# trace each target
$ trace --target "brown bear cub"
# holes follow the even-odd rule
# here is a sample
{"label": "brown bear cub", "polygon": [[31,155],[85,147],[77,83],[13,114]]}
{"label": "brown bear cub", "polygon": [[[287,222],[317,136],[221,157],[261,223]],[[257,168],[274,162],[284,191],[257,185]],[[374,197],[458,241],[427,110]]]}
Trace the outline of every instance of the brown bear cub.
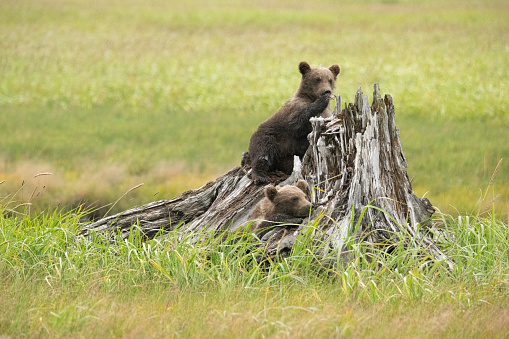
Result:
{"label": "brown bear cub", "polygon": [[300,86],[298,90],[285,104],[278,112],[266,121],[262,123],[251,137],[249,147],[249,154],[252,170],[252,179],[258,184],[268,183],[267,173],[278,170],[288,174],[292,173],[294,154],[302,158],[309,146],[307,136],[312,130],[309,118],[318,116],[327,117],[331,115],[329,104],[337,76],[340,72],[340,67],[336,64],[328,68],[320,67],[311,67],[307,62],[303,61],[299,64],[299,70],[302,75]]}
{"label": "brown bear cub", "polygon": [[248,220],[259,220],[252,224],[249,230],[251,232],[255,232],[259,237],[268,230],[270,226],[278,225],[276,223],[301,223],[304,218],[308,216],[310,212],[311,204],[307,198],[309,187],[305,180],[298,180],[295,184],[281,187],[277,186],[267,185],[264,190],[265,197],[256,205],[255,209]]}

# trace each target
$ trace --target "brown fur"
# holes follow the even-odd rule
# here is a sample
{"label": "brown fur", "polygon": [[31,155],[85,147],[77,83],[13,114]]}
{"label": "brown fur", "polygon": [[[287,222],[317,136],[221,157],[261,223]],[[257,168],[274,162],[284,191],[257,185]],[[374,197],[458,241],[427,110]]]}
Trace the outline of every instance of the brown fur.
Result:
{"label": "brown fur", "polygon": [[296,184],[282,187],[270,185],[267,185],[264,190],[265,196],[256,206],[248,220],[259,220],[250,226],[250,231],[255,232],[259,235],[269,227],[281,222],[290,223],[300,223],[303,219],[309,215],[311,205],[307,198],[308,190],[308,186],[305,180],[299,180]]}
{"label": "brown fur", "polygon": [[260,185],[267,182],[267,172],[279,170],[290,175],[293,169],[293,156],[297,155],[302,158],[309,145],[307,136],[312,130],[309,118],[317,116],[330,117],[329,101],[335,86],[335,82],[340,71],[340,67],[336,64],[328,68],[320,67],[311,67],[307,62],[303,61],[299,64],[299,70],[302,75],[301,83],[298,90],[277,113],[259,126],[256,132],[252,135],[249,146],[249,154],[251,162],[253,180]]}

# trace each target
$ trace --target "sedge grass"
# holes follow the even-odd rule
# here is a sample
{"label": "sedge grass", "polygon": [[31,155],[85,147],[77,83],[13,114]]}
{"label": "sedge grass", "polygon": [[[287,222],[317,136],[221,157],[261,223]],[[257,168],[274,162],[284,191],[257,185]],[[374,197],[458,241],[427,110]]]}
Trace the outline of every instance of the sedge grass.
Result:
{"label": "sedge grass", "polygon": [[390,255],[361,244],[350,243],[351,261],[336,266],[337,252],[322,259],[325,244],[313,240],[311,227],[299,237],[289,257],[260,263],[250,235],[233,241],[218,241],[206,235],[192,234],[189,239],[200,236],[202,241],[186,241],[175,231],[145,242],[135,224],[126,240],[119,237],[107,242],[101,235],[85,240],[75,236],[80,227],[81,212],[56,212],[36,215],[22,214],[6,217],[0,212],[0,271],[3,295],[0,302],[0,333],[9,336],[89,337],[106,335],[110,337],[153,336],[286,337],[329,336],[380,337],[433,337],[504,337],[508,334],[509,256],[507,224],[494,216],[487,218],[468,216],[455,217],[441,214],[436,221],[443,233],[439,241],[446,255],[455,262],[452,270],[442,262],[431,262],[415,250],[396,245]]}

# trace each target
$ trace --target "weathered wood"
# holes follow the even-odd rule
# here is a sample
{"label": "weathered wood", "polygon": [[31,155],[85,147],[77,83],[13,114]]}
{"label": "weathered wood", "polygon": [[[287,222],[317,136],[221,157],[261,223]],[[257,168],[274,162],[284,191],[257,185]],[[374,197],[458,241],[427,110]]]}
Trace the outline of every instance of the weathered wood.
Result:
{"label": "weathered wood", "polygon": [[[429,201],[414,194],[406,172],[407,164],[402,151],[399,133],[395,124],[395,110],[391,96],[387,95],[382,99],[378,84],[374,84],[373,104],[369,105],[367,96],[358,90],[353,104],[346,105],[342,111],[341,97],[337,97],[335,109],[331,118],[311,118],[313,131],[308,137],[311,144],[301,163],[297,157],[293,173],[289,178],[281,173],[275,173],[269,178],[271,183],[284,185],[293,183],[303,177],[313,189],[312,196],[313,209],[311,221],[320,216],[319,228],[330,241],[331,249],[342,249],[348,236],[355,232],[356,240],[377,244],[395,244],[410,235],[419,241],[409,246],[418,246],[440,260],[446,259],[440,250],[427,236],[433,225],[429,219],[435,211]],[[133,224],[138,223],[141,231],[150,238],[160,230],[172,230],[183,223],[179,231],[183,234],[200,231],[234,230],[245,223],[255,206],[263,197],[263,186],[255,185],[249,175],[250,168],[244,153],[242,167],[237,167],[215,180],[196,190],[186,192],[176,198],[155,202],[108,217],[86,226],[79,234],[86,236],[93,232],[120,230],[126,237]],[[306,226],[296,227],[276,227],[261,238],[267,243],[269,253],[289,251],[300,231]]]}
{"label": "weathered wood", "polygon": [[[391,95],[386,95],[382,100],[378,84],[374,84],[373,103],[369,106],[368,99],[360,88],[356,95],[354,104],[350,104],[338,115],[339,109],[335,110],[335,115],[331,122],[320,119],[312,119],[313,131],[310,136],[310,147],[303,160],[303,175],[309,184],[316,187],[312,202],[317,207],[321,206],[323,210],[316,208],[313,217],[320,213],[327,215],[320,224],[323,231],[330,236],[334,248],[341,248],[348,234],[352,234],[357,225],[357,237],[363,236],[363,240],[375,244],[394,244],[400,241],[402,237],[414,236],[423,247],[437,259],[447,259],[434,243],[424,236],[423,231],[431,231],[432,227],[431,217],[435,210],[427,199],[418,197],[414,194],[406,172],[407,164],[402,151],[399,132],[395,123],[395,111]],[[364,210],[364,214],[359,223],[359,218]],[[342,105],[339,100],[336,105]]]}
{"label": "weathered wood", "polygon": [[263,187],[254,185],[241,167],[236,167],[224,175],[196,190],[188,191],[172,199],[158,201],[117,214],[97,221],[87,226],[79,234],[87,237],[91,231],[100,232],[120,230],[123,236],[127,237],[133,224],[138,224],[141,231],[149,238],[162,229],[169,231],[184,223],[182,232],[189,232],[197,230],[209,230],[220,225],[230,225],[238,226],[246,220],[255,204],[252,197],[261,197],[263,193]]}

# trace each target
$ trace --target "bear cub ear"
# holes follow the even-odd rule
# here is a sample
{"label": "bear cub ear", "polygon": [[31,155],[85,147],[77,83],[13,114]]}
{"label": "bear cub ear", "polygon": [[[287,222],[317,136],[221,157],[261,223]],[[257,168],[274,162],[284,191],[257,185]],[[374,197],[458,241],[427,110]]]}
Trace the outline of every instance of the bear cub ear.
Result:
{"label": "bear cub ear", "polygon": [[299,70],[302,75],[305,75],[311,68],[309,64],[305,61],[301,61],[299,65]]}
{"label": "bear cub ear", "polygon": [[278,192],[277,188],[275,186],[271,185],[267,185],[264,190],[264,193],[267,198],[272,201],[274,200]]}
{"label": "bear cub ear", "polygon": [[333,65],[328,69],[333,73],[335,79],[340,72],[340,68],[339,65],[335,64]]}
{"label": "bear cub ear", "polygon": [[301,179],[295,183],[295,186],[302,190],[306,195],[308,195],[309,189],[309,187],[306,181]]}

